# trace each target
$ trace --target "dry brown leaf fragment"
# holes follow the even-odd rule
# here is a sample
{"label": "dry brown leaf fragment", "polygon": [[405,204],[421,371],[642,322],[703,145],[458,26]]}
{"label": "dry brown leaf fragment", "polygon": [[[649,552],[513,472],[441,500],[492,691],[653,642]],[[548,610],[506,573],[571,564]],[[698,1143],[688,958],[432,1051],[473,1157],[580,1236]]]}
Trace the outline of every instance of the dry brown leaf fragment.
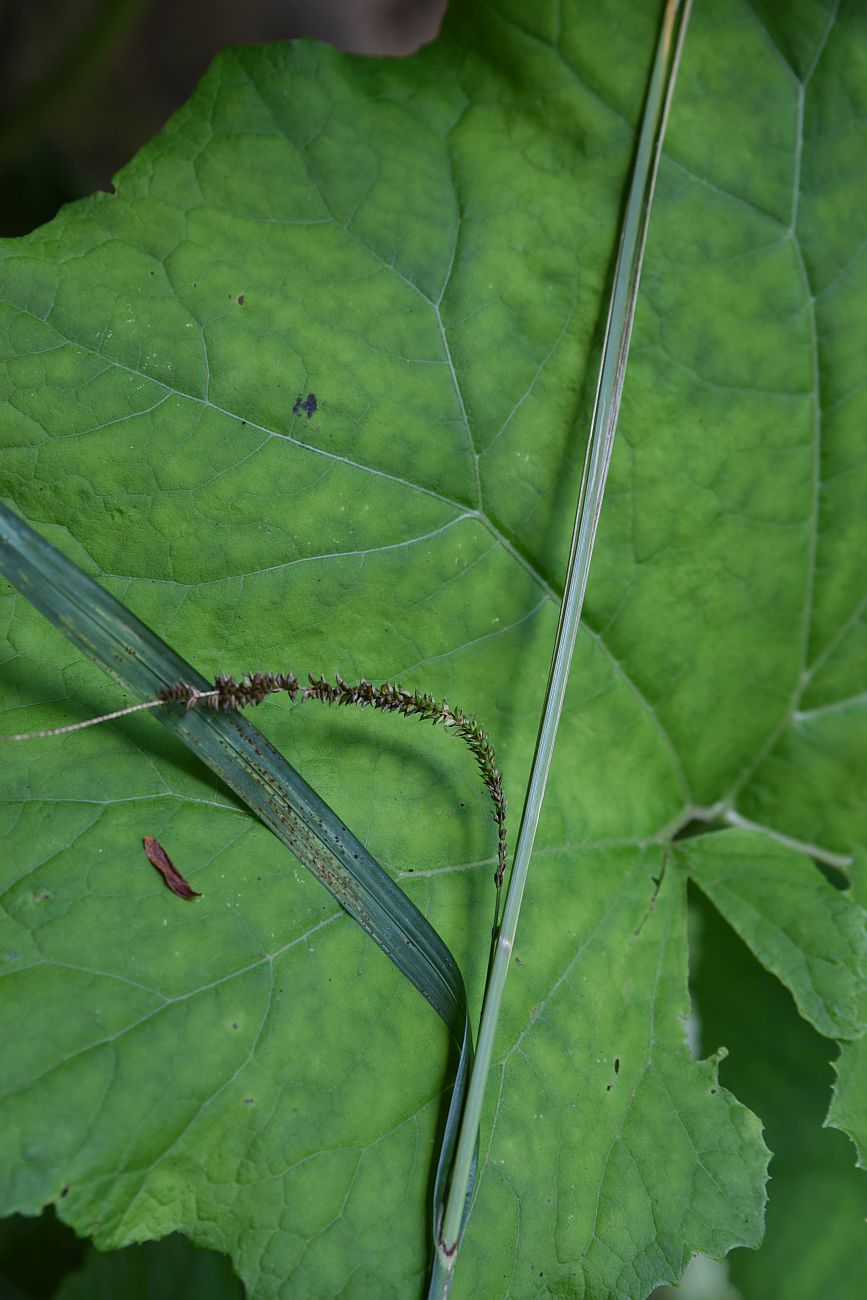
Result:
{"label": "dry brown leaf fragment", "polygon": [[165,850],[153,836],[146,834],[143,838],[144,849],[149,860],[162,876],[166,884],[173,893],[182,898],[189,900],[200,897],[200,893],[192,889],[188,882],[177,870]]}

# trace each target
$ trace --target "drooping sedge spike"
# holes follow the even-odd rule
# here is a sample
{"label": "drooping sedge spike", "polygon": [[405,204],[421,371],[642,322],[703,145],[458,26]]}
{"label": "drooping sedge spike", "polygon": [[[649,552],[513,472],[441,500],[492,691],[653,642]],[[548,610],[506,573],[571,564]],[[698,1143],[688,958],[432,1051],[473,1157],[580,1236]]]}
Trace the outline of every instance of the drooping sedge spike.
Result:
{"label": "drooping sedge spike", "polygon": [[253,672],[238,681],[230,676],[218,675],[213,692],[201,692],[182,682],[176,682],[158,692],[160,700],[184,704],[187,709],[201,704],[209,708],[227,711],[260,704],[272,694],[287,693],[293,701],[314,699],[329,705],[372,707],[382,712],[396,712],[406,717],[415,716],[460,736],[469,748],[493,804],[492,818],[498,829],[497,862],[494,881],[499,896],[507,868],[506,801],[495,753],[487,734],[475,720],[459,709],[452,709],[446,700],[438,702],[427,692],[411,691],[399,684],[386,682],[376,686],[363,678],[352,685],[337,674],[333,685],[323,676],[308,675],[307,684],[303,687],[293,673],[271,673]]}
{"label": "drooping sedge spike", "polygon": [[498,923],[500,894],[507,866],[506,800],[494,750],[487,734],[474,719],[459,709],[452,709],[446,700],[439,702],[429,693],[409,690],[398,683],[385,682],[377,686],[363,678],[356,683],[347,683],[338,673],[333,684],[322,676],[309,675],[304,686],[292,672],[281,673],[251,672],[239,680],[222,674],[216,678],[213,690],[202,690],[179,680],[159,689],[155,699],[63,727],[2,737],[0,741],[28,740],[65,734],[162,705],[179,704],[187,710],[197,707],[220,711],[230,711],[258,705],[274,694],[286,693],[293,702],[314,699],[329,705],[371,707],[382,712],[395,712],[405,717],[417,717],[460,737],[468,747],[493,804],[492,817],[498,829],[497,864],[494,878],[497,894],[494,931]]}

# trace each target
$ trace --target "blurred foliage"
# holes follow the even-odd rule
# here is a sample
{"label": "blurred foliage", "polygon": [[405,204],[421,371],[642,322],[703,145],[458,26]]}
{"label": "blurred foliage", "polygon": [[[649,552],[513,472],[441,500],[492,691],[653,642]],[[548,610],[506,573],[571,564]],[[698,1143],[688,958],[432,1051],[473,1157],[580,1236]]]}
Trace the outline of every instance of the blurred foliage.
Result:
{"label": "blurred foliage", "polygon": [[32,1218],[16,1215],[0,1220],[0,1300],[51,1300],[65,1275],[81,1267],[88,1248],[87,1242],[76,1237],[72,1230],[60,1222],[52,1209],[47,1209],[40,1217]]}
{"label": "blurred foliage", "polygon": [[867,1180],[854,1164],[854,1147],[840,1131],[820,1127],[830,1104],[833,1071],[829,1062],[837,1049],[799,1018],[789,993],[766,972],[702,896],[694,890],[697,943],[691,944],[698,957],[693,979],[703,1054],[725,1045],[730,1053],[720,1066],[720,1080],[765,1121],[765,1141],[773,1152],[766,1235],[759,1251],[737,1250],[729,1257],[729,1276],[746,1300],[862,1300],[867,1272]]}
{"label": "blurred foliage", "polygon": [[0,1300],[242,1300],[244,1291],[227,1257],[215,1252],[196,1249],[179,1233],[162,1240],[106,1254],[100,1253],[61,1222],[50,1208],[40,1216],[33,1219],[18,1215],[0,1221]]}
{"label": "blurred foliage", "polygon": [[445,0],[291,0],[186,0],[181,6],[170,0],[28,0],[27,4],[13,2],[0,5],[0,235],[22,235],[51,219],[63,204],[99,189],[111,189],[111,178],[186,100],[218,50],[231,43],[257,43],[308,35],[358,53],[406,54],[435,37]]}

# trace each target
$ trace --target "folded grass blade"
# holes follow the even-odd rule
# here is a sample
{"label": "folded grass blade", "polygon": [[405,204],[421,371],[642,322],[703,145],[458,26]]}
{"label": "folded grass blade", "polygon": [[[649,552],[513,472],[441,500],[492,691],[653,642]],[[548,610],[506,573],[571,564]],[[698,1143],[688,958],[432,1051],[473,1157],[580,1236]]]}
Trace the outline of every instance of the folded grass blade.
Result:
{"label": "folded grass blade", "polygon": [[[473,1052],[464,981],[451,952],[427,920],[338,817],[268,741],[238,713],[176,706],[154,709],[154,717],[180,739],[235,792],[323,884],[429,1002],[447,1026],[461,1053],[443,1139],[440,1168],[449,1168]],[[0,504],[0,571],[52,623],[127,690],[148,700],[179,680],[205,693],[212,685],[119,602],[7,508]]]}

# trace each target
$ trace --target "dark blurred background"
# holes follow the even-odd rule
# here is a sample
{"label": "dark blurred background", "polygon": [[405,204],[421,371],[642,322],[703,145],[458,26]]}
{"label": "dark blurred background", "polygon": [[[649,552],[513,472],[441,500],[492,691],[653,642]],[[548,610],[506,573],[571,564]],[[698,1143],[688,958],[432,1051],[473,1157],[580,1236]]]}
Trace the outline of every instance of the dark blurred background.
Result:
{"label": "dark blurred background", "polygon": [[435,38],[446,0],[0,0],[0,235],[20,235],[49,220],[63,203],[111,185],[111,178],[187,98],[217,52],[229,43],[257,43],[311,35],[354,53],[402,56]]}

